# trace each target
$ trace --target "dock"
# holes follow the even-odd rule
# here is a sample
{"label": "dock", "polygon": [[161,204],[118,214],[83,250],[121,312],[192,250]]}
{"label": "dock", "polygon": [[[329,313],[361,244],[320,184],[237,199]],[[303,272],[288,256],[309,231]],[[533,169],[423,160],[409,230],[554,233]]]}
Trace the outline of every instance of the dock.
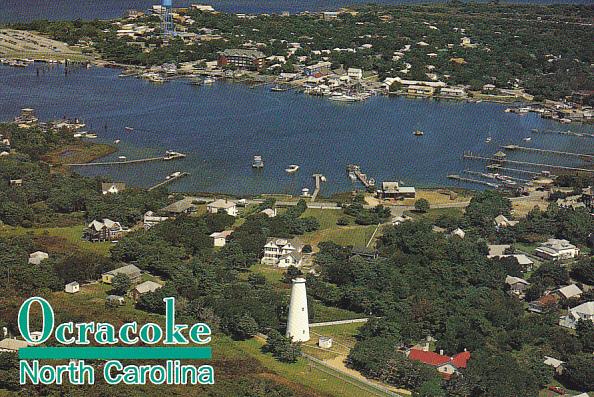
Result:
{"label": "dock", "polygon": [[352,171],[357,178],[365,187],[368,192],[373,192],[375,189],[375,181],[373,178],[369,178],[366,174],[362,172],[360,166],[355,164],[349,164],[347,167],[347,172],[351,173]]}
{"label": "dock", "polygon": [[527,165],[525,166],[539,167],[562,170],[571,171],[594,173],[594,168],[590,169],[575,167],[564,166],[551,164],[541,163],[537,163],[505,159],[500,159],[478,155],[466,152],[463,156],[463,159],[476,160],[487,161],[492,162],[496,161],[510,164]]}
{"label": "dock", "polygon": [[159,188],[168,184],[176,180],[181,179],[181,178],[189,175],[190,174],[186,172],[182,172],[175,175],[172,175],[167,179],[147,189],[149,191]]}
{"label": "dock", "polygon": [[133,164],[149,162],[156,161],[168,161],[185,158],[187,154],[178,153],[173,154],[166,154],[165,156],[145,158],[141,159],[104,162],[78,163],[65,164],[68,166],[74,166],[78,167],[87,166],[99,166],[122,165]]}
{"label": "dock", "polygon": [[312,202],[316,200],[317,196],[319,193],[321,189],[321,183],[323,179],[323,175],[318,173],[314,174],[313,173],[313,177],[315,178],[315,189],[312,195],[311,200]]}
{"label": "dock", "polygon": [[463,177],[459,175],[455,174],[450,174],[446,176],[450,179],[451,179],[463,182],[474,183],[486,185],[490,187],[497,188],[499,188],[499,185],[494,183],[476,179]]}
{"label": "dock", "polygon": [[[504,181],[502,179],[498,179],[498,175],[485,173],[469,170],[464,170],[464,174],[465,173],[478,176],[489,179],[500,180]],[[510,179],[511,180],[521,182],[531,182],[531,180],[513,177],[509,176],[505,176],[501,175],[502,176]]]}
{"label": "dock", "polygon": [[594,134],[589,133],[577,132],[569,130],[568,131],[550,130],[543,130],[533,129],[532,131],[533,133],[550,134],[557,134],[571,136],[583,138],[594,138]]}
{"label": "dock", "polygon": [[561,151],[544,149],[527,147],[516,145],[507,145],[502,147],[503,149],[512,151],[516,150],[523,151],[535,152],[547,154],[560,155],[564,156],[577,157],[581,159],[590,161],[594,159],[594,155],[590,154],[584,154]]}

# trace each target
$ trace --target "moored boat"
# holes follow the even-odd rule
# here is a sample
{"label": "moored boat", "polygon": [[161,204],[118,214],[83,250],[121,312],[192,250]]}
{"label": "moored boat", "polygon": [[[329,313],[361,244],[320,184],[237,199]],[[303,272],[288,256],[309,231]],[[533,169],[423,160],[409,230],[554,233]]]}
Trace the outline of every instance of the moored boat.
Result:
{"label": "moored boat", "polygon": [[289,165],[289,167],[285,169],[286,172],[291,174],[292,173],[296,173],[299,169],[300,168],[299,165],[296,165],[292,164],[294,165]]}

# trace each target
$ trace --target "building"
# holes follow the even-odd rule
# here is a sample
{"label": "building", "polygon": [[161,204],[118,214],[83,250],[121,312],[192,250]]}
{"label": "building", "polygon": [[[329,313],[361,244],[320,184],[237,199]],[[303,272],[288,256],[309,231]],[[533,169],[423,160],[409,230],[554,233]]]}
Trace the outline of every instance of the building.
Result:
{"label": "building", "polygon": [[323,61],[324,62],[319,62],[313,65],[307,66],[304,69],[304,73],[306,76],[325,75],[330,73],[331,71],[331,66],[332,66],[331,62]]}
{"label": "building", "polygon": [[222,247],[226,245],[228,237],[233,233],[233,230],[227,230],[225,231],[212,233],[210,236],[213,240],[213,246],[216,247]]}
{"label": "building", "polygon": [[331,337],[321,336],[319,337],[318,346],[321,348],[327,349],[331,348],[333,343],[333,339]]}
{"label": "building", "polygon": [[145,230],[148,230],[155,225],[165,221],[169,219],[169,217],[160,216],[156,216],[153,211],[148,211],[144,214],[143,219],[143,226]]}
{"label": "building", "polygon": [[322,19],[326,21],[331,21],[338,18],[339,12],[333,11],[324,11],[326,12],[322,12],[321,15]]}
{"label": "building", "polygon": [[570,284],[572,285],[564,286],[552,292],[556,294],[562,299],[566,299],[579,298],[582,294],[583,293],[581,289],[576,285],[574,284]]}
{"label": "building", "polygon": [[189,214],[196,211],[197,207],[195,203],[195,198],[191,197],[186,197],[183,199],[175,202],[161,209],[160,211],[175,216],[183,214]]}
{"label": "building", "polygon": [[459,373],[459,369],[466,368],[468,360],[470,359],[470,352],[466,351],[459,353],[452,357],[444,355],[442,350],[439,354],[434,352],[421,350],[422,349],[411,349],[408,355],[409,359],[422,362],[423,363],[435,367],[440,374],[445,378],[448,379],[453,375]]}
{"label": "building", "polygon": [[520,298],[524,298],[524,292],[530,284],[530,283],[523,279],[519,277],[513,277],[515,276],[506,275],[505,283],[509,286],[509,293]]}
{"label": "building", "polygon": [[356,68],[348,68],[347,72],[347,76],[351,79],[357,80],[361,80],[363,77],[363,73],[362,69]]}
{"label": "building", "polygon": [[125,190],[125,183],[117,182],[119,183],[102,183],[102,193],[103,195],[110,194],[116,194],[121,192]]}
{"label": "building", "polygon": [[130,293],[130,295],[134,301],[138,301],[142,295],[147,294],[145,293],[153,292],[163,287],[162,286],[162,285],[158,283],[151,281],[146,281],[142,283],[137,285]]}
{"label": "building", "polygon": [[228,215],[236,217],[238,214],[237,204],[233,201],[225,199],[219,199],[215,201],[207,204],[207,211],[211,214],[215,214],[221,212],[226,212]]}
{"label": "building", "polygon": [[242,69],[256,70],[260,70],[264,68],[266,63],[266,57],[260,50],[246,49],[227,49],[219,53],[218,64],[219,67],[231,66]]}
{"label": "building", "polygon": [[119,222],[116,222],[109,219],[104,219],[101,221],[93,220],[87,227],[84,232],[85,238],[91,242],[106,241],[115,241],[120,239],[124,234],[128,230],[123,228]]}
{"label": "building", "polygon": [[107,284],[111,284],[113,279],[116,275],[121,274],[127,275],[130,279],[132,283],[140,282],[141,276],[141,270],[134,265],[130,264],[110,271],[102,274],[102,282]]}
{"label": "building", "polygon": [[65,285],[65,292],[68,293],[72,293],[70,294],[76,293],[80,291],[80,286],[78,282],[74,281]]}
{"label": "building", "polygon": [[30,108],[22,108],[19,116],[15,117],[15,123],[21,125],[26,125],[28,126],[36,124],[38,122],[38,118],[36,117],[34,109]]}
{"label": "building", "polygon": [[292,340],[292,342],[305,342],[310,339],[309,330],[309,322],[307,301],[306,288],[306,280],[303,278],[297,278],[292,281],[292,288],[288,316],[286,333],[286,337]]}
{"label": "building", "polygon": [[466,96],[466,92],[464,88],[456,87],[444,87],[440,89],[440,94],[443,96],[460,98]]}
{"label": "building", "polygon": [[10,186],[22,186],[23,184],[23,179],[10,179]]}
{"label": "building", "polygon": [[564,366],[565,362],[549,356],[545,356],[545,360],[543,362],[544,364],[553,368],[558,375],[561,375],[564,369],[563,364]]}
{"label": "building", "polygon": [[510,220],[506,217],[503,215],[497,215],[499,216],[495,217],[494,222],[496,227],[511,227],[516,225],[520,222],[518,221],[514,221]]}
{"label": "building", "polygon": [[14,338],[7,338],[0,341],[0,352],[2,352],[17,353],[19,349],[24,348],[30,346],[28,342]]}
{"label": "building", "polygon": [[541,314],[547,312],[556,307],[559,300],[558,296],[554,294],[549,294],[541,297],[534,301],[528,303],[528,310],[532,312]]}
{"label": "building", "polygon": [[457,236],[461,239],[464,239],[465,237],[465,232],[460,228],[456,228],[456,229],[452,231],[450,235],[453,236]]}
{"label": "building", "polygon": [[408,187],[400,186],[398,182],[382,182],[382,189],[377,192],[379,196],[384,199],[395,199],[416,198],[416,191],[414,187]]}
{"label": "building", "polygon": [[553,238],[543,243],[535,249],[534,253],[538,256],[546,260],[551,260],[556,261],[569,259],[577,257],[579,254],[579,249],[568,241],[563,239],[555,239]]}
{"label": "building", "polygon": [[277,212],[276,208],[267,208],[259,212],[263,214],[264,214],[270,218],[276,217],[277,216]]}
{"label": "building", "polygon": [[576,325],[578,321],[589,321],[594,322],[594,301],[588,301],[568,310],[568,314],[560,318],[559,325],[569,328],[575,329]]}
{"label": "building", "polygon": [[435,88],[428,86],[414,85],[410,85],[406,87],[406,93],[412,95],[432,96],[435,92]]}
{"label": "building", "polygon": [[281,238],[268,238],[264,248],[264,253],[260,263],[273,266],[286,267],[291,266],[300,267],[302,264],[302,257],[301,253],[304,245],[296,238],[290,240]]}
{"label": "building", "polygon": [[413,218],[404,214],[393,218],[391,222],[393,226],[398,226],[405,222],[413,220]]}
{"label": "building", "polygon": [[49,255],[46,253],[41,251],[37,251],[35,252],[30,254],[29,257],[28,262],[29,264],[38,265],[43,261],[49,258]]}
{"label": "building", "polygon": [[193,9],[203,12],[213,12],[216,10],[210,5],[196,4],[192,4],[189,6]]}
{"label": "building", "polygon": [[110,305],[111,306],[121,306],[125,304],[125,300],[124,297],[115,295],[108,295],[106,298],[106,304]]}

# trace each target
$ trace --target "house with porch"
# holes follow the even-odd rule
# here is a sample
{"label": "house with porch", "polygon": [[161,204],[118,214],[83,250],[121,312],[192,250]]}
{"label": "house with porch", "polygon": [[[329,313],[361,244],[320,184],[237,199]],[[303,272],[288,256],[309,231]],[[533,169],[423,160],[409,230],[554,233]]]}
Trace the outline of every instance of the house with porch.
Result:
{"label": "house with porch", "polygon": [[113,221],[109,219],[104,219],[101,221],[93,220],[87,227],[84,232],[84,237],[88,240],[92,242],[107,241],[113,241],[118,240],[129,230],[126,229],[118,222]]}
{"label": "house with porch", "polygon": [[238,214],[237,204],[233,201],[225,199],[219,199],[207,204],[207,211],[211,214],[215,214],[221,212],[226,212],[228,215],[236,217]]}
{"label": "house with porch", "polygon": [[267,239],[267,241],[264,247],[264,252],[260,263],[272,266],[285,267],[291,266],[300,267],[303,262],[302,249],[303,251],[303,244],[296,238],[291,239],[277,238],[272,237]]}

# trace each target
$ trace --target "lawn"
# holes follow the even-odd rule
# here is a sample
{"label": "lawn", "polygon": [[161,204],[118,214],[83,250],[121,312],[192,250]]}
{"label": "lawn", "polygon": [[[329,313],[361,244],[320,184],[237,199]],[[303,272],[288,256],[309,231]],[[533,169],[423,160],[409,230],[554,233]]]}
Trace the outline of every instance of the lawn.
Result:
{"label": "lawn", "polygon": [[344,320],[360,318],[365,317],[365,315],[344,309],[334,307],[330,307],[325,305],[319,301],[315,300],[312,302],[314,313],[314,317],[313,322],[323,322]]}
{"label": "lawn", "polygon": [[[339,356],[346,357],[354,346],[356,342],[355,338],[364,323],[354,323],[352,324],[344,324],[320,327],[314,327],[310,328],[310,341],[304,343],[305,351],[309,354],[320,359],[331,359]],[[318,340],[320,336],[331,337],[333,340],[333,346],[327,350],[323,350],[317,347]]]}
{"label": "lawn", "polygon": [[461,208],[438,208],[436,209],[431,209],[427,212],[423,214],[416,212],[409,212],[408,214],[413,217],[425,219],[432,223],[433,223],[440,217],[444,215],[457,218],[461,218],[465,211]]}
{"label": "lawn", "polygon": [[[102,242],[92,243],[82,239],[84,225],[78,225],[69,227],[43,228],[34,228],[12,227],[6,226],[0,227],[0,236],[13,236],[30,234],[41,239],[43,244],[43,237],[53,237],[51,244],[56,244],[67,249],[75,248],[104,256],[108,256],[112,243],[108,242]],[[57,239],[62,241],[55,241]]]}

